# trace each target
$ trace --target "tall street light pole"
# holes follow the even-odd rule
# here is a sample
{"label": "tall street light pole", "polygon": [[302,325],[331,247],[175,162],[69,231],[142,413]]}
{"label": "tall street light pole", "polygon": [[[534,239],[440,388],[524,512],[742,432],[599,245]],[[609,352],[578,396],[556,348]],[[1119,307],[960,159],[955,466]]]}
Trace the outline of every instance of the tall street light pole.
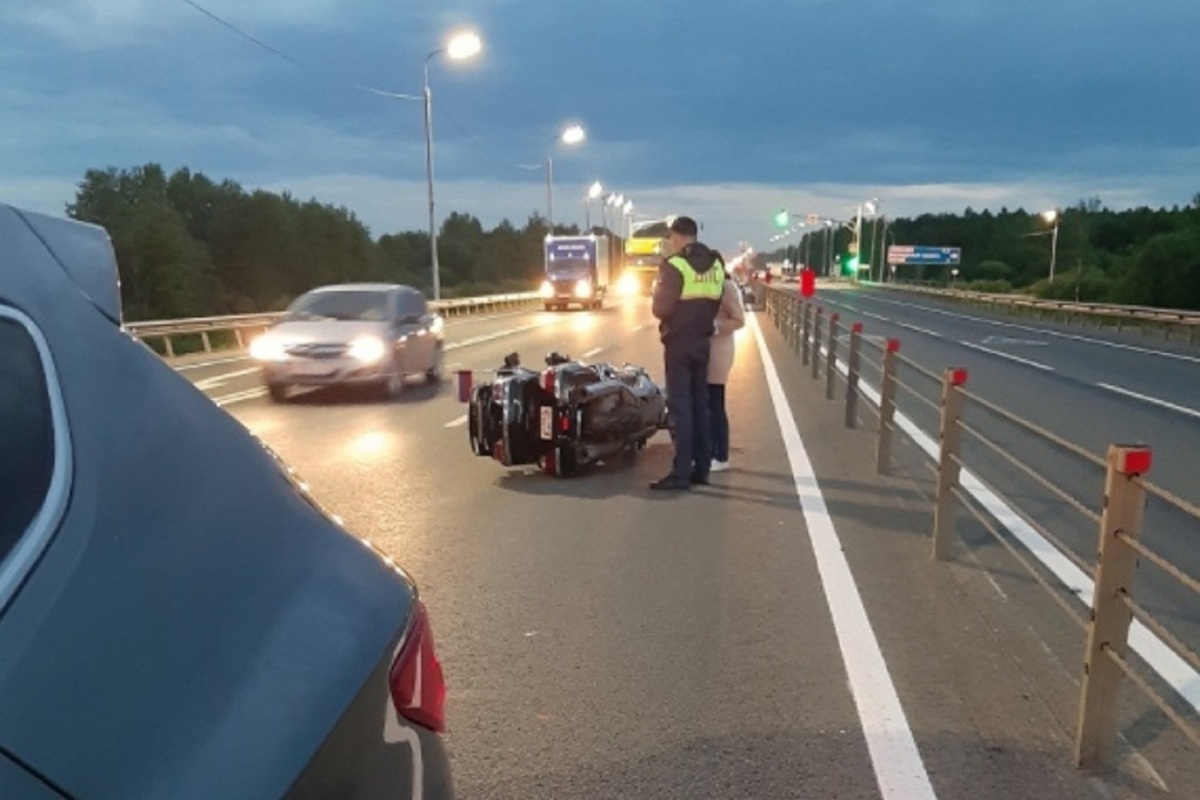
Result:
{"label": "tall street light pole", "polygon": [[584,198],[585,210],[585,224],[587,232],[591,232],[590,211],[590,204],[593,199],[599,198],[604,189],[599,181],[595,181],[589,188]]}
{"label": "tall street light pole", "polygon": [[481,50],[482,42],[476,33],[462,33],[453,37],[447,46],[432,51],[425,57],[423,73],[424,126],[425,132],[429,235],[431,251],[431,264],[433,291],[433,300],[440,300],[440,268],[438,252],[434,192],[433,140],[432,123],[432,103],[429,79],[429,64],[434,57],[444,53],[454,60],[461,60],[477,54]]}
{"label": "tall street light pole", "polygon": [[565,144],[575,144],[583,141],[585,137],[584,129],[579,124],[568,126],[559,134],[551,139],[547,148],[546,161],[547,189],[547,214],[550,233],[553,234],[554,229],[553,214],[553,166],[552,153],[554,144],[558,142]]}
{"label": "tall street light pole", "polygon": [[1055,274],[1057,241],[1059,228],[1059,213],[1055,208],[1042,213],[1042,217],[1048,222],[1053,222],[1052,241],[1052,250],[1049,271],[1049,282],[1053,283]]}

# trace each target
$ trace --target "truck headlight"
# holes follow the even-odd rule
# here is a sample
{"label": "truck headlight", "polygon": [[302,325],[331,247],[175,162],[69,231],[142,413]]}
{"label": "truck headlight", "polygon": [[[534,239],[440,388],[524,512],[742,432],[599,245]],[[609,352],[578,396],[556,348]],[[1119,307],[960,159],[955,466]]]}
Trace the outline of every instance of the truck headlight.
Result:
{"label": "truck headlight", "polygon": [[575,286],[575,296],[582,299],[591,298],[593,290],[591,282],[586,279],[580,279]]}
{"label": "truck headlight", "polygon": [[554,296],[554,289],[552,283],[548,280],[542,282],[539,291],[539,295],[543,298],[550,298]]}
{"label": "truck headlight", "polygon": [[618,289],[621,294],[627,297],[637,295],[640,291],[640,283],[636,275],[632,273],[626,273],[619,279]]}
{"label": "truck headlight", "polygon": [[347,354],[351,357],[366,364],[372,364],[382,359],[386,351],[384,344],[379,338],[371,336],[365,336],[354,340],[351,344]]}
{"label": "truck headlight", "polygon": [[249,353],[252,358],[259,361],[284,361],[287,357],[283,342],[276,336],[266,333],[254,339],[249,346]]}

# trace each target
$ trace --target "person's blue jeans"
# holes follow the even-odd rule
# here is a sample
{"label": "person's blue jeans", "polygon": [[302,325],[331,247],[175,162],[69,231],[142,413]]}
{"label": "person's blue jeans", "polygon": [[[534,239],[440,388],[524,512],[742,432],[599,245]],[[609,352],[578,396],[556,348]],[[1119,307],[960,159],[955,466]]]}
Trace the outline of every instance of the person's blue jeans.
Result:
{"label": "person's blue jeans", "polygon": [[704,340],[690,343],[672,343],[665,348],[665,364],[668,412],[671,418],[675,437],[672,476],[680,480],[700,479],[707,480],[711,461],[709,397],[707,390],[707,374],[709,341]]}
{"label": "person's blue jeans", "polygon": [[728,462],[729,458],[729,425],[725,402],[725,384],[707,384],[711,425],[710,439],[713,459],[717,461]]}

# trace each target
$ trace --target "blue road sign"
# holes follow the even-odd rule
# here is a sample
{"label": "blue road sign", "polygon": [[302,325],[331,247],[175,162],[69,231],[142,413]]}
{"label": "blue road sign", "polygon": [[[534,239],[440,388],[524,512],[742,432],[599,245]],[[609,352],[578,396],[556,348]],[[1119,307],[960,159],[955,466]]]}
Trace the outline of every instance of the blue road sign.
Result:
{"label": "blue road sign", "polygon": [[955,247],[923,246],[892,245],[887,248],[887,263],[894,265],[957,265],[961,263],[961,248]]}

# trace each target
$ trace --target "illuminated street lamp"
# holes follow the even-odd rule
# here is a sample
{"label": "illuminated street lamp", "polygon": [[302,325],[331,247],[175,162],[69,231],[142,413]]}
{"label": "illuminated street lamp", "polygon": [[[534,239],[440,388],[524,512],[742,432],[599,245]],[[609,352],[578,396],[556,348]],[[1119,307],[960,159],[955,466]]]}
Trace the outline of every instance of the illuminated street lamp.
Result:
{"label": "illuminated street lamp", "polygon": [[475,55],[481,51],[482,44],[478,35],[471,31],[453,36],[446,46],[432,51],[425,57],[423,90],[428,205],[433,287],[433,300],[440,300],[440,269],[438,253],[434,195],[433,140],[432,125],[431,91],[429,83],[429,63],[434,57],[444,53],[452,60],[462,60]]}
{"label": "illuminated street lamp", "polygon": [[584,129],[577,123],[566,128],[559,134],[549,140],[546,158],[547,188],[547,216],[550,233],[553,233],[554,228],[553,217],[553,168],[552,153],[554,144],[560,142],[567,145],[581,143],[585,138]]}
{"label": "illuminated street lamp", "polygon": [[585,212],[585,224],[587,231],[591,231],[590,216],[590,204],[591,200],[599,198],[603,191],[602,185],[599,181],[595,181],[589,188],[584,198]]}
{"label": "illuminated street lamp", "polygon": [[1052,238],[1052,248],[1050,265],[1049,270],[1049,282],[1053,283],[1055,274],[1057,241],[1059,226],[1059,214],[1056,208],[1044,212],[1040,215],[1048,223],[1053,223]]}

